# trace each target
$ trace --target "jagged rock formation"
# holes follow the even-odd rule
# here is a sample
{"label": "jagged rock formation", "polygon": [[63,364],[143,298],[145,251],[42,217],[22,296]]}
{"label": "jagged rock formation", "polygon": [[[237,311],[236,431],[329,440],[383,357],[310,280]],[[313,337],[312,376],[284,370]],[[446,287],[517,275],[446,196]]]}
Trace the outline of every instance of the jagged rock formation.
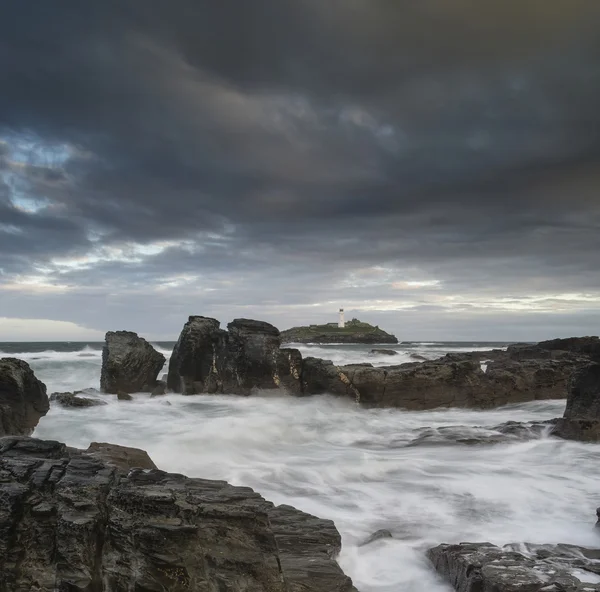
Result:
{"label": "jagged rock formation", "polygon": [[587,441],[600,441],[600,364],[591,364],[577,372],[573,377],[564,416],[558,420],[553,434],[568,439]]}
{"label": "jagged rock formation", "polygon": [[333,524],[284,506],[277,508],[249,488],[231,486],[224,482],[194,479],[153,469],[130,468],[136,462],[144,462],[125,454],[120,446],[94,445],[91,453],[67,448],[63,443],[25,438],[0,438],[0,497],[3,501],[0,529],[0,580],[3,592],[37,591],[164,592],[356,592],[333,558],[340,548],[340,538]]}
{"label": "jagged rock formation", "polygon": [[228,331],[221,330],[218,320],[199,316],[191,316],[185,325],[171,357],[167,383],[169,389],[186,394],[217,393],[248,395],[257,389],[270,389],[283,388],[292,393],[299,392],[302,357],[296,349],[280,349],[280,332],[273,326],[264,322],[245,319],[237,319],[228,324]]}
{"label": "jagged rock formation", "polygon": [[560,360],[526,360],[518,362],[503,358],[488,363],[486,373],[482,370],[479,361],[469,359],[462,355],[457,357],[447,356],[438,360],[403,364],[395,366],[375,367],[369,364],[348,365],[339,367],[328,361],[314,358],[305,358],[303,366],[303,384],[305,394],[318,394],[327,393],[350,397],[364,405],[378,407],[400,407],[409,409],[422,410],[446,406],[490,408],[506,404],[542,399],[565,398],[571,373],[585,362],[578,358]]}
{"label": "jagged rock formation", "polygon": [[107,332],[102,356],[101,389],[108,394],[144,392],[150,391],[155,387],[158,374],[164,366],[165,357],[154,349],[145,339],[139,337],[136,333],[127,331]]}
{"label": "jagged rock formation", "polygon": [[63,407],[82,408],[106,405],[107,403],[101,400],[82,397],[75,393],[65,392],[57,392],[50,395],[50,401],[55,402]]}
{"label": "jagged rock formation", "polygon": [[428,556],[439,573],[459,592],[591,592],[600,590],[600,550],[590,549],[568,545],[534,545],[522,544],[508,545],[501,548],[489,543],[464,543],[456,545],[441,545],[428,551]]}
{"label": "jagged rock formation", "polygon": [[300,327],[296,327],[286,330],[281,333],[282,342],[287,343],[322,343],[326,344],[347,343],[380,344],[398,344],[397,338],[381,329],[368,323],[362,322],[357,319],[352,319],[342,328],[338,327],[337,323],[332,323],[324,325],[312,325]]}
{"label": "jagged rock formation", "polygon": [[24,361],[12,358],[1,358],[0,363],[0,437],[8,435],[27,435],[31,434],[42,416],[46,415],[49,409],[49,402],[46,392],[46,386],[36,378],[28,364]]}

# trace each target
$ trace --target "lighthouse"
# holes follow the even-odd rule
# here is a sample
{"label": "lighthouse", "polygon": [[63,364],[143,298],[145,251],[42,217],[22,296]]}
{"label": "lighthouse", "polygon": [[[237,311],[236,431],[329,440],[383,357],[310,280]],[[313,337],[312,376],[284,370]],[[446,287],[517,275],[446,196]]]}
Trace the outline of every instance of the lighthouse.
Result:
{"label": "lighthouse", "polygon": [[342,309],[341,307],[339,310],[339,315],[338,328],[345,328],[344,311],[343,307]]}

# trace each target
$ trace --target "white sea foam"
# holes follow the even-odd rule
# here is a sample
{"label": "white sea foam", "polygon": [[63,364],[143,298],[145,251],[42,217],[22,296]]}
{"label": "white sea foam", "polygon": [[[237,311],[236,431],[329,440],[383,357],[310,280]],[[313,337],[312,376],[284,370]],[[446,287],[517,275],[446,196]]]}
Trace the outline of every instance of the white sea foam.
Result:
{"label": "white sea foam", "polygon": [[[597,535],[593,530],[594,511],[598,503],[597,471],[598,445],[562,441],[548,437],[490,445],[460,445],[455,442],[406,446],[426,429],[461,425],[460,433],[485,433],[474,426],[493,426],[507,421],[543,420],[562,415],[565,401],[540,401],[489,411],[450,409],[421,412],[359,409],[350,401],[325,397],[292,398],[284,397],[184,396],[174,395],[152,399],[140,393],[130,402],[118,402],[114,396],[103,396],[110,404],[90,409],[64,409],[54,405],[39,425],[34,436],[63,440],[72,446],[87,447],[91,441],[107,441],[146,449],[160,468],[193,476],[225,480],[252,487],[276,503],[286,503],[334,521],[342,534],[344,548],[339,561],[361,592],[445,592],[450,589],[438,579],[425,558],[425,548],[444,542],[487,541],[497,544],[519,542],[597,545]],[[98,383],[99,361],[80,358],[66,365],[66,375],[58,377],[52,364],[39,370],[40,378],[80,388]],[[385,527],[395,538],[358,546],[371,533]],[[328,348],[343,361],[359,354]],[[70,375],[77,367],[86,369],[87,377]]]}

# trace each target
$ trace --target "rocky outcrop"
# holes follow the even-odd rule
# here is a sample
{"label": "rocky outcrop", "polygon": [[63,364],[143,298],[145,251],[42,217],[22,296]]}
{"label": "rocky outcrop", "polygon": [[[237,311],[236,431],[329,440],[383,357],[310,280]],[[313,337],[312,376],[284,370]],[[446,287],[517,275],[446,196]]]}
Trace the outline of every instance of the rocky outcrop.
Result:
{"label": "rocky outcrop", "polygon": [[568,545],[540,545],[518,544],[498,547],[489,543],[463,543],[456,545],[441,545],[428,551],[428,556],[439,573],[459,592],[591,592],[600,590],[600,550],[590,549]]}
{"label": "rocky outcrop", "polygon": [[127,331],[107,332],[102,356],[101,389],[105,392],[111,394],[124,393],[149,392],[155,387],[158,374],[164,366],[165,357],[154,349],[145,339],[141,338],[135,333]]}
{"label": "rocky outcrop", "polygon": [[301,391],[300,374],[302,370],[302,357],[297,350],[280,348],[281,341],[279,331],[273,326],[264,322],[238,318],[228,325],[228,331],[221,330],[218,320],[199,316],[191,316],[185,326],[174,349],[169,365],[167,384],[170,390],[185,394],[219,393],[245,395],[261,389],[283,389],[293,393]]}
{"label": "rocky outcrop", "polygon": [[319,394],[326,393],[351,397],[364,405],[374,407],[397,407],[419,410],[453,406],[458,407],[492,408],[502,405],[541,399],[565,398],[571,373],[581,365],[581,359],[565,360],[526,360],[519,362],[506,359],[488,363],[486,373],[482,369],[479,360],[472,360],[461,355],[457,357],[447,356],[438,360],[409,363],[396,366],[374,367],[370,364],[335,366],[331,362],[314,358],[307,358],[304,362],[303,381],[305,394]]}
{"label": "rocky outcrop", "polygon": [[90,453],[67,448],[62,443],[25,438],[5,438],[0,440],[0,497],[3,501],[0,529],[0,580],[5,592],[32,590],[39,592],[72,591],[121,592],[125,590],[173,592],[251,592],[356,592],[333,558],[340,547],[340,538],[333,524],[284,506],[275,507],[249,488],[234,487],[224,482],[190,478],[150,468],[132,468],[127,457],[123,466],[115,465],[114,452],[101,443]]}
{"label": "rocky outcrop", "polygon": [[81,408],[107,405],[107,403],[101,400],[82,397],[77,394],[68,392],[57,393],[59,392],[50,394],[50,401],[55,402],[62,407]]}
{"label": "rocky outcrop", "polygon": [[600,441],[600,364],[591,364],[577,372],[573,377],[565,411],[564,416],[557,421],[553,434],[563,438],[584,441]]}
{"label": "rocky outcrop", "polygon": [[42,416],[46,415],[49,409],[49,402],[46,392],[46,386],[36,378],[28,364],[24,361],[12,358],[1,358],[0,363],[0,436],[13,435],[27,435],[31,434]]}

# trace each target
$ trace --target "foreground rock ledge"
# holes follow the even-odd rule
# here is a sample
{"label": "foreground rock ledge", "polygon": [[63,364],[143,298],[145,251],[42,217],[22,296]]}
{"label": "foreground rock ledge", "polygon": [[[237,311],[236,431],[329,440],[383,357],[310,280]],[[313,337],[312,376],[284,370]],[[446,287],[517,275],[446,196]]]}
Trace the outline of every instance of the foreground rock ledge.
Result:
{"label": "foreground rock ledge", "polygon": [[135,463],[152,466],[142,451],[97,443],[87,452],[68,448],[62,443],[10,436],[0,440],[0,580],[3,592],[29,591],[160,592],[357,592],[333,558],[340,550],[340,537],[332,522],[319,519],[286,506],[275,507],[249,488],[234,487],[224,482],[190,478],[153,469],[129,468]]}
{"label": "foreground rock ledge", "polygon": [[158,375],[165,363],[165,357],[154,349],[148,342],[133,332],[125,331],[110,332],[106,334],[102,357],[101,382],[101,389],[105,392],[110,394],[144,392],[152,390],[156,385]]}
{"label": "foreground rock ledge", "polygon": [[544,545],[514,544],[501,548],[489,543],[462,543],[457,545],[441,545],[428,551],[428,556],[439,573],[459,592],[591,592],[600,590],[600,550],[586,548],[569,545]]}
{"label": "foreground rock ledge", "polygon": [[8,435],[28,435],[32,433],[39,421],[49,410],[49,401],[44,383],[38,380],[27,363],[21,360],[10,358],[1,358],[0,363],[0,437]]}

